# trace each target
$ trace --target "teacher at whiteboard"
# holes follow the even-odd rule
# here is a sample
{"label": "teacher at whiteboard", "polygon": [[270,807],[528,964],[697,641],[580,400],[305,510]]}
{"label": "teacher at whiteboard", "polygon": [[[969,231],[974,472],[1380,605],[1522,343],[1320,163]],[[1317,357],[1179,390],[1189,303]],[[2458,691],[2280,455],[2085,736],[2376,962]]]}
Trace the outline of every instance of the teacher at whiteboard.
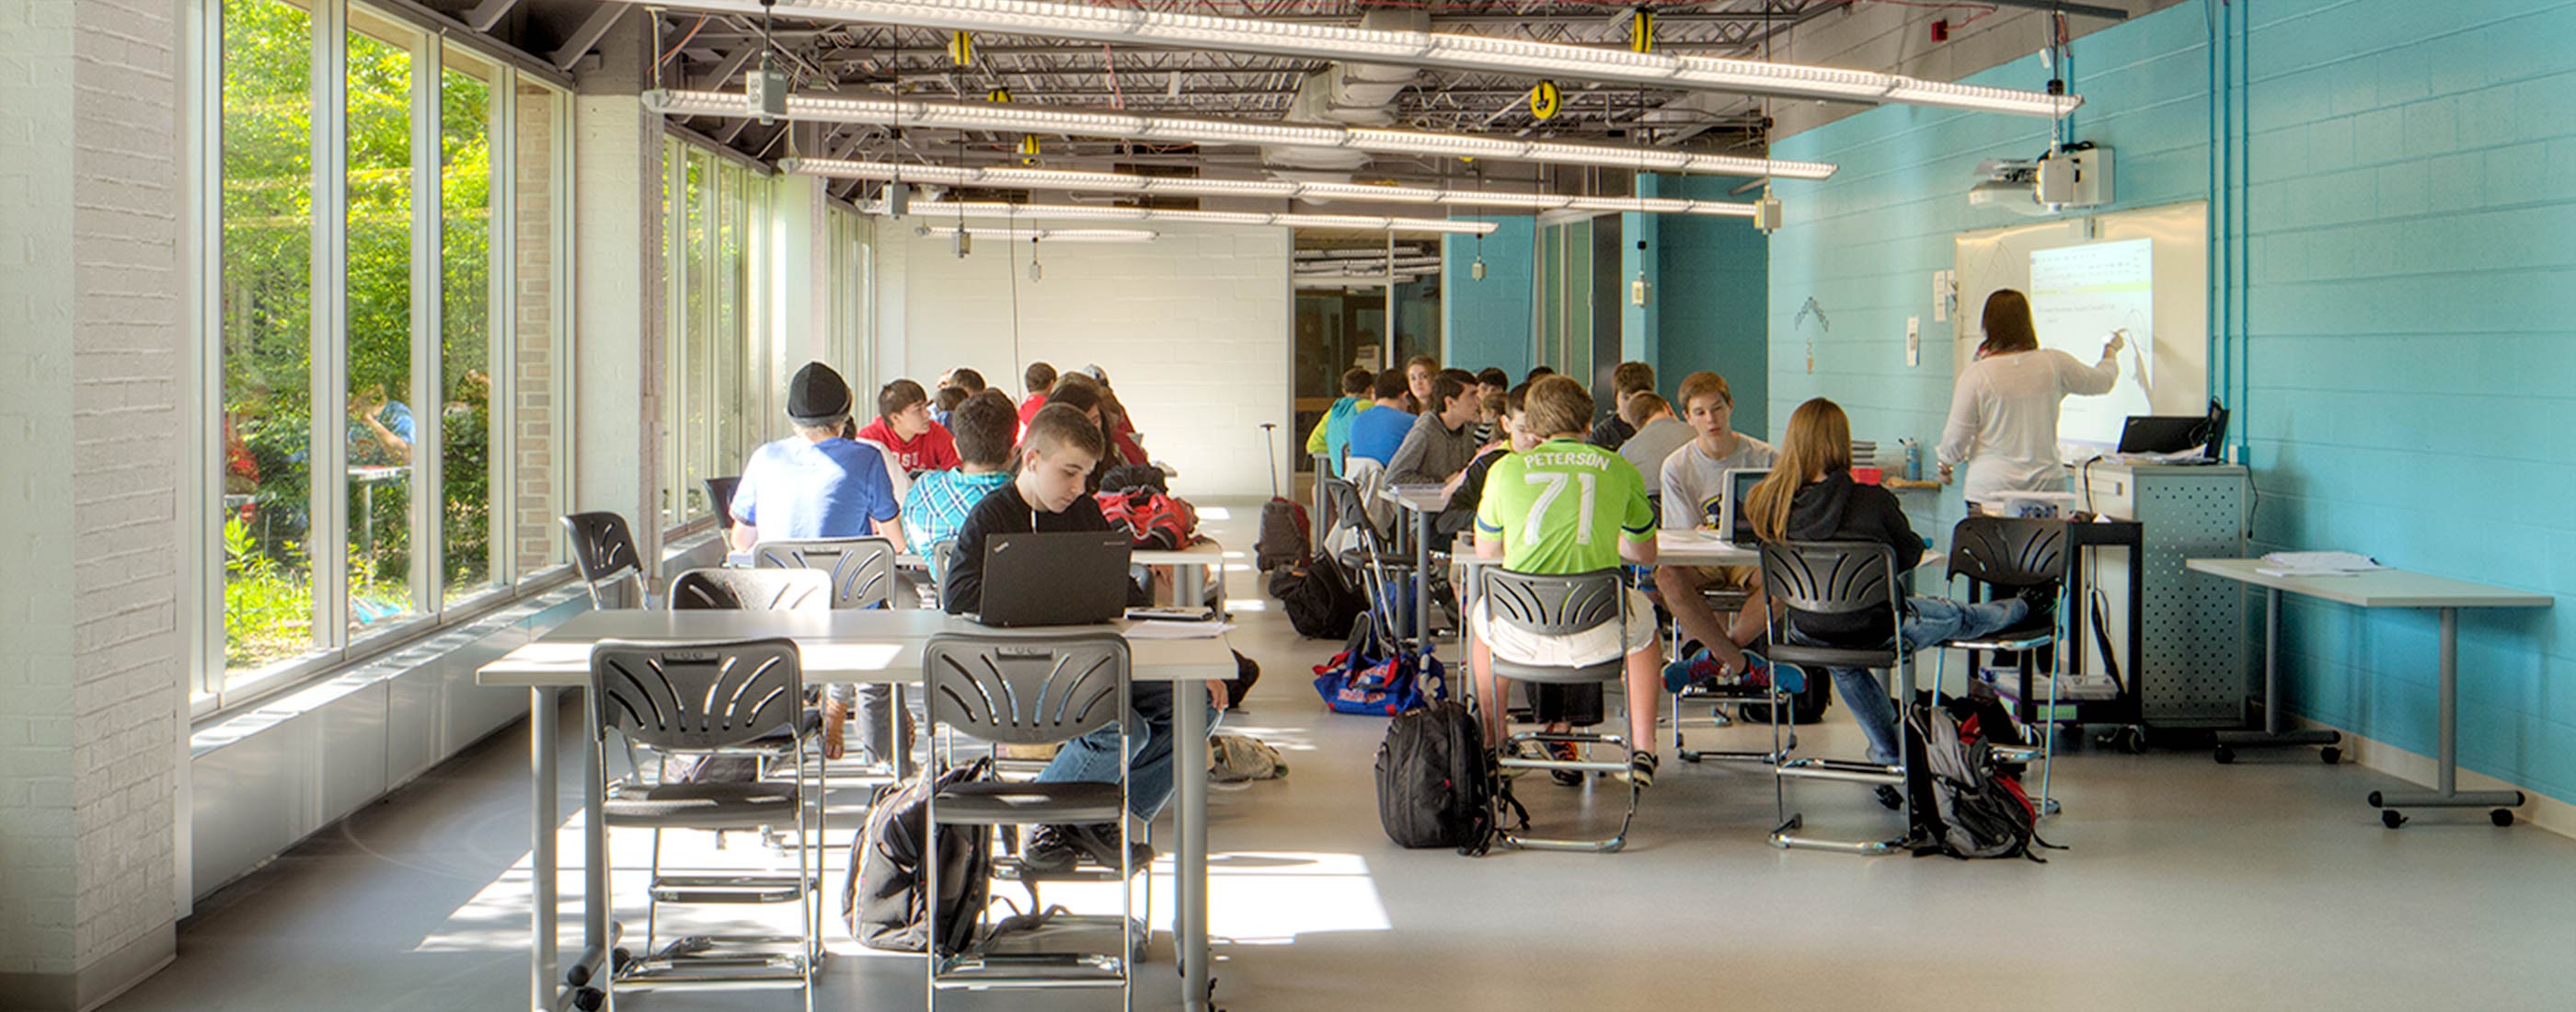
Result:
{"label": "teacher at whiteboard", "polygon": [[2111,392],[2120,376],[2117,358],[2126,341],[2115,332],[2096,364],[2088,366],[2062,351],[2040,348],[2028,299],[2020,290],[2000,289],[1987,298],[1981,319],[1985,338],[1976,351],[1976,360],[1961,373],[1937,455],[1941,480],[1948,483],[1958,462],[1969,464],[1963,496],[1974,507],[1991,504],[1998,493],[2065,491],[2064,473],[2057,453],[2060,400],[2070,394],[2096,396]]}

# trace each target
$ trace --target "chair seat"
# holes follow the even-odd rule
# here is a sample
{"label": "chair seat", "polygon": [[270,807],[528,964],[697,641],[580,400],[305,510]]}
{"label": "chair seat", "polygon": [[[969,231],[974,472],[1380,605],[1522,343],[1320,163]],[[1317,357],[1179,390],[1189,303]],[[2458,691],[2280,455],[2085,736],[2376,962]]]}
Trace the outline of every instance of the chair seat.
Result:
{"label": "chair seat", "polygon": [[2055,640],[2055,616],[2048,614],[2037,614],[2029,616],[2009,627],[1981,637],[1956,639],[1943,642],[1940,646],[1961,649],[1995,651],[2029,650],[2048,645]]}
{"label": "chair seat", "polygon": [[1624,655],[1606,662],[1585,667],[1575,668],[1527,665],[1495,658],[1492,667],[1495,675],[1515,681],[1548,684],[1593,684],[1617,682],[1624,678],[1625,660]]}
{"label": "chair seat", "polygon": [[1894,667],[1898,662],[1897,652],[1890,647],[1862,648],[1826,647],[1775,642],[1766,658],[1777,664],[1810,665],[1827,668],[1881,669]]}
{"label": "chair seat", "polygon": [[1116,821],[1120,816],[1124,803],[1117,783],[1078,781],[1056,782],[1019,782],[973,781],[954,785],[939,792],[931,810],[939,824],[977,825],[1086,824]]}
{"label": "chair seat", "polygon": [[605,801],[604,822],[609,826],[667,829],[744,829],[795,822],[799,792],[794,783],[756,782],[709,782],[626,786]]}

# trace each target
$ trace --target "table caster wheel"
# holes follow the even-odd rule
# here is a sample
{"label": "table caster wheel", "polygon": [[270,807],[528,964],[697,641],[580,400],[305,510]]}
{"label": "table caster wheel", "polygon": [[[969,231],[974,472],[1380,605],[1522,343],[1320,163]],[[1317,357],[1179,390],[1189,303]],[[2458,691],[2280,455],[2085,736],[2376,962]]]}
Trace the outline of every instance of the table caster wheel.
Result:
{"label": "table caster wheel", "polygon": [[605,1003],[605,993],[598,989],[585,987],[575,992],[573,999],[574,1006],[584,1012],[597,1012]]}
{"label": "table caster wheel", "polygon": [[2214,750],[2213,757],[2215,762],[2222,765],[2231,764],[2236,760],[2236,754],[2233,749],[2225,746],[2219,746]]}
{"label": "table caster wheel", "polygon": [[2514,813],[2509,809],[2495,809],[2490,812],[2490,820],[2496,827],[2510,827],[2514,821]]}
{"label": "table caster wheel", "polygon": [[2342,751],[2339,747],[2327,746],[2319,750],[2319,757],[2322,763],[2329,765],[2339,764],[2342,758]]}
{"label": "table caster wheel", "polygon": [[2395,810],[2383,810],[2381,814],[2381,821],[2387,829],[2397,829],[2406,822],[2407,818]]}
{"label": "table caster wheel", "polygon": [[2375,808],[2382,807],[2383,803],[2382,799],[2383,797],[2382,793],[2378,791],[2372,791],[2367,795],[2366,800],[2367,804]]}

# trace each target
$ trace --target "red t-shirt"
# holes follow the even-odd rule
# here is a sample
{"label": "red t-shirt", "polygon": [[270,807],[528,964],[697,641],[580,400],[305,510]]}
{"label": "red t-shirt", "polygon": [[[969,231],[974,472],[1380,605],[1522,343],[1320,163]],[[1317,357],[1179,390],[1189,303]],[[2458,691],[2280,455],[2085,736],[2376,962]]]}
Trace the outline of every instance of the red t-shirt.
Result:
{"label": "red t-shirt", "polygon": [[1048,395],[1044,392],[1029,395],[1019,406],[1018,413],[1020,429],[1023,433],[1040,409],[1046,405]]}
{"label": "red t-shirt", "polygon": [[891,427],[882,417],[856,433],[858,438],[873,441],[888,448],[894,455],[898,465],[906,472],[955,469],[962,463],[950,431],[933,421],[928,431],[910,442],[898,440]]}

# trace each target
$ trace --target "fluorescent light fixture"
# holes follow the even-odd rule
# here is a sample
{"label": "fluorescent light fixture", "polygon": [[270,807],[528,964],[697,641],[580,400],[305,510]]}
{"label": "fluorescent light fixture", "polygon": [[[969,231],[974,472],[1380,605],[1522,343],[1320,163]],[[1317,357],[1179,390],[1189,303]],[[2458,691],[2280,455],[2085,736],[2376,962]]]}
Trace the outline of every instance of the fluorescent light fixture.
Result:
{"label": "fluorescent light fixture", "polygon": [[[963,230],[976,238],[1010,241],[1033,241],[1087,243],[1128,243],[1153,241],[1160,236],[1160,232],[1138,229],[1050,229],[1026,227],[970,227]],[[952,236],[960,230],[954,225],[923,225],[916,232],[926,236]]]}
{"label": "fluorescent light fixture", "polygon": [[[1036,205],[989,202],[913,202],[912,211],[917,215],[941,217],[1080,220],[1158,221],[1257,226],[1278,226],[1375,231],[1486,234],[1498,227],[1492,222],[1479,221],[1366,216],[1252,212],[1222,212],[1093,205]],[[869,214],[886,214],[886,206],[881,203],[866,206]]]}
{"label": "fluorescent light fixture", "polygon": [[1867,71],[1666,53],[1647,53],[1488,36],[1401,31],[1168,12],[1037,0],[780,0],[771,8],[758,0],[626,0],[672,9],[778,16],[828,22],[867,23],[1083,40],[1154,47],[1272,54],[1369,63],[1468,70],[1522,77],[1555,77],[1700,91],[1740,92],[1847,101],[1896,103],[2053,118],[2070,113],[2083,102],[2079,97],[1938,82]]}
{"label": "fluorescent light fixture", "polygon": [[814,159],[786,159],[779,164],[790,173],[841,179],[887,180],[999,189],[1084,191],[1154,195],[1235,197],[1441,204],[1459,206],[1495,206],[1522,209],[1702,215],[1751,218],[1754,206],[1746,203],[1658,198],[1587,197],[1537,193],[1343,183],[1156,177],[1115,173],[998,167],[983,168]]}
{"label": "fluorescent light fixture", "polygon": [[[1833,175],[1835,165],[1692,153],[1652,147],[1584,144],[1331,125],[1153,116],[1003,103],[932,102],[886,97],[854,97],[801,94],[789,96],[786,119],[1023,134],[1057,134],[1173,143],[1340,148],[1377,153],[1481,158],[1711,175],[1819,180]],[[745,118],[752,114],[740,93],[651,89],[641,97],[649,110],[667,115]]]}

